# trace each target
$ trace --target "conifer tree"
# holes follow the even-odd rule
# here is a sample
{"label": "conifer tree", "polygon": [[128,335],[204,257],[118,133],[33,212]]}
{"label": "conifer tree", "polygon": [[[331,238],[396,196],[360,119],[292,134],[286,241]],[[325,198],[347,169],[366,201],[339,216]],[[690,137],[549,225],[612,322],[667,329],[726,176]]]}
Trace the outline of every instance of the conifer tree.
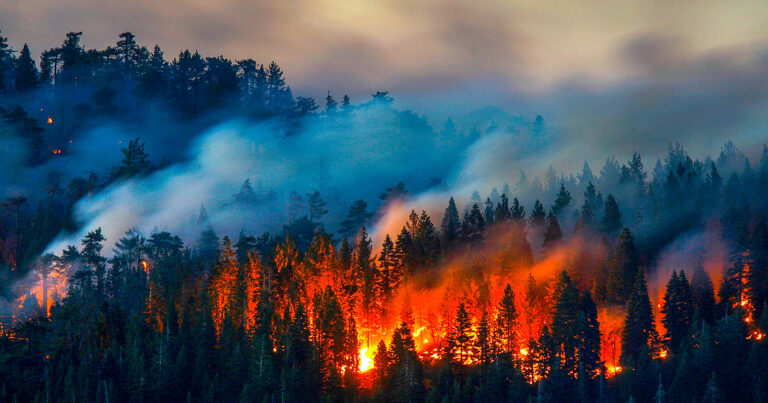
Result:
{"label": "conifer tree", "polygon": [[655,344],[658,340],[658,336],[655,329],[653,314],[644,274],[642,271],[638,271],[633,290],[629,296],[627,302],[627,312],[624,323],[624,329],[622,335],[622,350],[620,360],[622,366],[633,368],[650,356],[655,349]]}
{"label": "conifer tree", "polygon": [[525,218],[526,213],[523,206],[519,202],[517,198],[514,198],[512,204],[510,208],[510,214],[513,221],[517,223],[522,223]]}
{"label": "conifer tree", "polygon": [[565,188],[564,184],[561,183],[561,186],[554,203],[550,211],[556,215],[560,215],[570,203],[572,199],[570,192]]}
{"label": "conifer tree", "polygon": [[484,237],[485,224],[485,220],[481,212],[478,204],[474,204],[469,212],[464,214],[464,218],[461,225],[461,233],[463,241],[469,244],[477,243],[482,241]]}
{"label": "conifer tree", "polygon": [[552,298],[554,303],[554,311],[551,326],[551,332],[556,354],[560,357],[561,367],[567,374],[575,375],[577,371],[577,349],[579,345],[578,338],[578,329],[577,324],[579,317],[579,294],[566,271],[562,271],[558,276]]}
{"label": "conifer tree", "polygon": [[504,290],[504,294],[498,304],[496,316],[496,328],[499,334],[499,341],[501,345],[502,351],[508,354],[516,354],[517,330],[517,316],[514,297],[514,292],[508,283]]}
{"label": "conifer tree", "polygon": [[483,312],[483,313],[477,327],[477,336],[475,342],[476,343],[475,348],[478,355],[477,359],[479,364],[483,366],[489,364],[493,354],[493,342],[491,338],[491,331],[487,312]]}
{"label": "conifer tree", "polygon": [[446,349],[446,354],[449,360],[462,366],[467,364],[471,357],[475,356],[476,350],[474,340],[475,336],[471,328],[471,323],[469,315],[465,308],[465,304],[461,302],[457,310],[456,317],[452,326],[447,340]]}
{"label": "conifer tree", "polygon": [[30,55],[30,51],[26,43],[24,45],[21,52],[16,62],[16,68],[15,87],[17,91],[26,91],[35,87],[38,85],[38,73],[35,64]]}
{"label": "conifer tree", "polygon": [[441,225],[441,233],[442,245],[445,251],[448,252],[452,251],[455,247],[458,240],[459,232],[461,226],[457,207],[456,206],[453,197],[451,197],[443,217]]}
{"label": "conifer tree", "polygon": [[502,223],[509,223],[512,219],[512,217],[508,199],[506,193],[500,194],[500,201],[497,203],[494,214],[494,221]]}
{"label": "conifer tree", "polygon": [[580,314],[578,322],[578,329],[580,342],[578,356],[579,365],[584,375],[590,379],[593,379],[603,372],[603,366],[601,358],[601,341],[600,324],[598,320],[597,309],[589,291],[585,291],[582,295],[580,302]]}
{"label": "conifer tree", "polygon": [[621,227],[621,214],[614,196],[609,194],[605,203],[605,209],[602,221],[602,229],[606,234],[614,236],[618,232]]}
{"label": "conifer tree", "polygon": [[558,243],[562,237],[561,229],[556,216],[551,210],[547,218],[547,224],[546,229],[544,235],[544,240],[543,247],[546,248],[551,247]]}
{"label": "conifer tree", "polygon": [[614,251],[609,274],[608,281],[609,300],[613,302],[623,304],[632,292],[639,272],[639,257],[635,248],[634,237],[628,228],[624,228],[621,233]]}
{"label": "conifer tree", "polygon": [[388,372],[390,378],[388,384],[391,392],[387,394],[392,400],[406,402],[416,402],[424,400],[423,370],[417,355],[415,345],[410,328],[404,320],[393,334],[390,346],[390,352]]}
{"label": "conifer tree", "polygon": [[376,310],[377,283],[378,279],[378,271],[372,256],[372,248],[371,241],[364,226],[360,230],[358,236],[357,248],[355,253],[356,261],[355,270],[358,272],[354,275],[359,279],[362,298],[361,302],[364,315],[368,319],[373,319],[369,316]]}
{"label": "conifer tree", "polygon": [[391,300],[393,291],[398,287],[400,279],[400,273],[397,266],[395,254],[395,247],[389,235],[387,234],[381,248],[378,258],[378,269],[379,273],[378,282],[378,288],[380,295],[382,306],[387,306]]}
{"label": "conifer tree", "polygon": [[537,199],[534,204],[534,206],[529,219],[531,226],[542,229],[544,228],[546,213],[541,202]]}
{"label": "conifer tree", "polygon": [[398,271],[404,275],[412,273],[415,264],[414,259],[414,249],[413,240],[409,231],[404,226],[396,239],[394,254],[394,263]]}
{"label": "conifer tree", "polygon": [[325,209],[326,203],[322,198],[319,191],[316,190],[312,193],[308,193],[306,197],[309,213],[309,219],[314,223],[321,223],[323,216],[329,212]]}
{"label": "conifer tree", "polygon": [[684,337],[688,334],[692,321],[694,307],[693,306],[693,296],[688,282],[684,272],[682,270],[679,276],[674,270],[667,285],[664,297],[664,303],[661,312],[663,316],[662,321],[667,332],[666,337],[669,346],[673,351],[677,352]]}
{"label": "conifer tree", "polygon": [[373,214],[367,211],[367,203],[363,200],[357,200],[351,206],[346,219],[341,222],[340,234],[344,236],[350,236],[359,231],[360,227],[365,226],[373,215]]}
{"label": "conifer tree", "polygon": [[715,298],[713,284],[707,272],[702,268],[701,264],[697,264],[694,268],[691,281],[691,285],[693,296],[694,307],[699,313],[702,319],[706,321],[710,325],[714,325],[715,315]]}

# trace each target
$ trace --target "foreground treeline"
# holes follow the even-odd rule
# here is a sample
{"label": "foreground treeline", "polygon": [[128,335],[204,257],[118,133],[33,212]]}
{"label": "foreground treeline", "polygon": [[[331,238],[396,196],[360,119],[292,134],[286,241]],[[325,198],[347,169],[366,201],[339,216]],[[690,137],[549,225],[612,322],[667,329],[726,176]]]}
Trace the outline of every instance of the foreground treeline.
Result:
{"label": "foreground treeline", "polygon": [[[98,228],[59,254],[41,256],[35,266],[44,301],[33,292],[5,306],[17,317],[8,321],[0,342],[0,395],[7,401],[425,401],[763,401],[767,399],[768,353],[763,334],[768,322],[768,236],[763,199],[768,190],[768,158],[721,181],[718,166],[727,167],[728,153],[739,155],[728,145],[717,163],[693,161],[679,147],[648,179],[638,154],[624,165],[590,178],[586,167],[577,183],[565,178],[552,191],[548,210],[539,199],[528,209],[506,189],[482,199],[476,194],[460,209],[451,197],[438,226],[428,214],[413,212],[400,230],[375,247],[365,229],[374,214],[363,200],[355,202],[339,228],[324,223],[325,203],[318,192],[294,197],[296,216],[281,233],[220,238],[210,226],[187,247],[179,237],[163,231],[146,236],[130,229],[106,258],[103,235]],[[655,238],[659,233],[680,233],[680,227],[722,237],[731,254],[717,288],[703,268],[705,251],[693,252],[690,266],[671,273],[663,297],[654,308],[646,280],[662,247]],[[422,314],[424,302],[401,297],[407,284],[430,288],[455,262],[463,262],[461,281],[478,286],[448,291],[436,317]],[[563,249],[569,254],[553,279],[530,276],[525,284],[503,280]],[[598,313],[600,307],[619,308],[622,327],[616,345],[609,349]],[[382,194],[383,205],[409,196],[400,183]],[[145,161],[137,141],[125,150],[127,162]],[[430,344],[417,337],[424,326],[430,333]],[[246,182],[236,199],[251,193]],[[583,191],[584,197],[574,198],[568,188]],[[201,212],[198,223],[206,227],[206,212]],[[332,236],[330,229],[340,228],[341,238]],[[47,315],[48,298],[55,302]]]}

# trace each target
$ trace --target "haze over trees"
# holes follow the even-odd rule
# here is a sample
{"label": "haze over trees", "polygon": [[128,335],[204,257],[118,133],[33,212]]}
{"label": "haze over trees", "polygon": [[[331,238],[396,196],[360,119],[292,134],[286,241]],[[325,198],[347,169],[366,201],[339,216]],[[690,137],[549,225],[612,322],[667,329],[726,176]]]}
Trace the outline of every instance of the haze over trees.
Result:
{"label": "haze over trees", "polygon": [[[148,152],[141,137],[121,143],[121,156],[98,171],[27,184],[28,192],[3,199],[0,226],[0,401],[559,401],[763,401],[768,395],[768,347],[766,341],[768,290],[768,148],[752,163],[729,141],[717,159],[697,160],[676,144],[650,173],[638,152],[622,164],[610,155],[597,175],[586,162],[578,176],[548,171],[543,180],[514,172],[507,183],[465,194],[446,192],[438,207],[420,199],[409,183],[440,183],[432,178],[406,178],[394,183],[374,183],[379,198],[332,199],[327,189],[296,189],[285,195],[285,209],[267,210],[281,225],[258,232],[224,233],[209,219],[221,206],[195,206],[187,226],[198,231],[193,240],[158,228],[126,228],[120,239],[107,239],[101,227],[87,228],[80,242],[45,254],[58,234],[83,228],[77,202],[94,197],[109,184],[136,183],[162,168],[166,162]],[[294,135],[308,119],[337,119],[364,106],[328,94],[321,106],[309,97],[294,96],[279,65],[206,57],[186,50],[168,62],[160,48],[146,49],[128,31],[105,50],[83,49],[80,33],[69,33],[61,46],[44,51],[36,64],[26,46],[16,53],[0,36],[0,137],[22,139],[28,151],[24,167],[39,167],[67,152],[67,143],[81,128],[103,118],[128,119],[160,105],[184,122],[215,121],[222,110],[250,118],[280,120],[286,137]],[[251,212],[279,197],[274,189],[240,178],[227,203]],[[393,97],[377,91],[365,107],[383,108],[409,124],[394,127],[425,127],[420,117],[393,109]],[[528,125],[536,143],[546,140],[547,126],[539,114]],[[722,273],[707,247],[712,239],[726,251]],[[686,265],[667,270],[670,251],[685,254]],[[407,202],[424,203],[401,216],[391,211]],[[396,221],[396,227],[376,232],[383,217]],[[455,125],[447,123],[442,135],[461,135]],[[35,104],[48,98],[54,112]],[[677,239],[693,239],[683,252]]]}

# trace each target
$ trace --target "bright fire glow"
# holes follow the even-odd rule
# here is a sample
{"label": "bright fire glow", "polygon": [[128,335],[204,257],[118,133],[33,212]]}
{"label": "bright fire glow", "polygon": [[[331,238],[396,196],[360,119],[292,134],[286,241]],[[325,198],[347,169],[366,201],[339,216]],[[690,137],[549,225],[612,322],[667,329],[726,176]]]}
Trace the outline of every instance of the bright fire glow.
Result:
{"label": "bright fire glow", "polygon": [[366,347],[359,350],[359,372],[365,372],[373,368],[374,366],[373,358],[369,356],[368,352],[369,348]]}

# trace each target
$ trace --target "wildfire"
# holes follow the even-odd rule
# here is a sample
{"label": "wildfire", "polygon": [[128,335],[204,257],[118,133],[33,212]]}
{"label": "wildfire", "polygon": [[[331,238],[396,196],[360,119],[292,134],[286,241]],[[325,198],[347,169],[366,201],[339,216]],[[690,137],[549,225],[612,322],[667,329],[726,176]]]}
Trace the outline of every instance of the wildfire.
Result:
{"label": "wildfire", "polygon": [[50,117],[48,117],[47,120],[47,124],[51,124],[53,123],[53,119]]}
{"label": "wildfire", "polygon": [[667,358],[668,354],[668,351],[665,349],[661,349],[659,352],[659,358],[663,359]]}
{"label": "wildfire", "polygon": [[415,338],[419,337],[419,336],[421,333],[425,328],[425,326],[422,326],[417,329],[417,330],[412,333],[412,336]]}
{"label": "wildfire", "polygon": [[520,355],[523,356],[528,356],[529,352],[528,353],[528,349],[524,348],[521,348],[520,351]]}
{"label": "wildfire", "polygon": [[142,267],[145,273],[146,272],[148,271],[148,262],[146,260],[142,260],[141,263]]}
{"label": "wildfire", "polygon": [[622,367],[620,366],[608,366],[608,374],[606,375],[611,376],[622,372]]}
{"label": "wildfire", "polygon": [[363,373],[370,370],[375,367],[374,366],[373,358],[368,355],[369,347],[364,347],[359,350],[359,372]]}

